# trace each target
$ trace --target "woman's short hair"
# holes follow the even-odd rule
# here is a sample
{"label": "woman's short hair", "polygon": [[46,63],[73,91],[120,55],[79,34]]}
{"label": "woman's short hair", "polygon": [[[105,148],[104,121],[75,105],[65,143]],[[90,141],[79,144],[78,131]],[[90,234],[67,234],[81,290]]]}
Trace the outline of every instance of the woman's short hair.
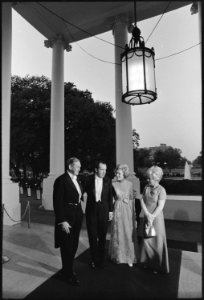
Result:
{"label": "woman's short hair", "polygon": [[152,178],[157,181],[160,181],[162,178],[163,174],[163,170],[158,166],[153,166],[149,168],[148,168],[146,173],[147,175],[148,176]]}
{"label": "woman's short hair", "polygon": [[124,178],[128,177],[129,173],[129,168],[127,164],[119,164],[116,166],[115,173],[119,170],[122,170],[124,177]]}

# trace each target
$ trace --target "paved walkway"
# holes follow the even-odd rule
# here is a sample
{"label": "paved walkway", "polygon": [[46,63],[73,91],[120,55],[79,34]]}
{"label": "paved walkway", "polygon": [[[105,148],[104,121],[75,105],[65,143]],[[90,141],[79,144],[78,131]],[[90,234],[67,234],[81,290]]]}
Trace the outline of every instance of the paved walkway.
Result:
{"label": "paved walkway", "polygon": [[[3,231],[3,254],[11,259],[3,265],[2,275],[3,281],[3,299],[22,299],[58,271],[61,267],[61,263],[59,250],[54,248],[53,233],[54,233],[53,222],[53,212],[44,212],[37,209],[42,202],[32,197],[28,199],[31,200],[31,227],[28,229],[28,224],[25,220],[20,224],[9,226],[4,226]],[[185,243],[189,242],[193,245],[199,246],[192,251],[182,251],[182,255],[179,281],[178,298],[202,298],[202,277],[201,228],[201,224],[181,222],[170,222],[166,219],[167,237],[172,243],[178,247],[186,247]],[[84,221],[80,237],[79,247],[77,252],[77,256],[83,252],[89,247],[86,227]],[[26,205],[27,197],[21,195],[22,209],[22,214]],[[175,244],[175,241],[184,243]],[[160,283],[158,278],[158,291]],[[109,233],[107,238],[109,239]]]}

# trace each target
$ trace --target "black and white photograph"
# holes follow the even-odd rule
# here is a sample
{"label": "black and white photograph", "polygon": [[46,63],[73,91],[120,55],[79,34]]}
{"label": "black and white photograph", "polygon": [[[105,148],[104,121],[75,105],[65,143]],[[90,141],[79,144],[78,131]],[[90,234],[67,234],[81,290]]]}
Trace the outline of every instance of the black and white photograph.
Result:
{"label": "black and white photograph", "polygon": [[2,70],[1,96],[2,126],[2,191],[1,195],[2,235],[2,266],[1,270],[2,286],[1,299],[22,299],[29,300],[52,299],[56,300],[89,299],[107,300],[150,299],[198,299],[203,297],[202,280],[202,105],[202,1],[122,1],[37,1],[1,2]]}

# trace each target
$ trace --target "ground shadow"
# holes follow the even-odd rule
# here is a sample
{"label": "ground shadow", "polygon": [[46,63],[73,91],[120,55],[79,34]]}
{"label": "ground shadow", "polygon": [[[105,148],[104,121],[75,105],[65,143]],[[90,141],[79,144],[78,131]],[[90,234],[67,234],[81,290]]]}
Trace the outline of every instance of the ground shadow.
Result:
{"label": "ground shadow", "polygon": [[75,261],[75,269],[80,279],[81,283],[79,287],[73,287],[60,280],[59,273],[57,273],[36,289],[25,298],[26,300],[41,299],[103,299],[110,299],[153,298],[160,299],[169,298],[177,298],[178,294],[179,279],[181,262],[181,251],[179,250],[169,249],[169,256],[171,273],[168,275],[155,275],[149,270],[145,270],[140,267],[134,266],[132,269],[125,264],[121,264],[117,265],[109,261],[104,269],[100,270],[91,270],[88,264],[89,260],[89,251],[87,250],[82,253]]}

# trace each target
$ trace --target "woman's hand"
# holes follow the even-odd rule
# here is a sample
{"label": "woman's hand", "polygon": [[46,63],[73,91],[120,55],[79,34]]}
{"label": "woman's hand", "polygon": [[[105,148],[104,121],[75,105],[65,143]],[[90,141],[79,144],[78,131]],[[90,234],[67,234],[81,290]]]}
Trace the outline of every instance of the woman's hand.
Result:
{"label": "woman's hand", "polygon": [[128,204],[129,199],[129,195],[125,193],[121,196],[123,197],[123,202],[127,204]]}
{"label": "woman's hand", "polygon": [[148,226],[152,226],[152,224],[154,220],[154,216],[150,213],[149,213],[145,216],[147,217],[148,225]]}
{"label": "woman's hand", "polygon": [[123,198],[123,202],[127,204],[128,204],[128,199],[127,198]]}
{"label": "woman's hand", "polygon": [[113,217],[113,212],[109,212],[109,221],[112,221]]}

